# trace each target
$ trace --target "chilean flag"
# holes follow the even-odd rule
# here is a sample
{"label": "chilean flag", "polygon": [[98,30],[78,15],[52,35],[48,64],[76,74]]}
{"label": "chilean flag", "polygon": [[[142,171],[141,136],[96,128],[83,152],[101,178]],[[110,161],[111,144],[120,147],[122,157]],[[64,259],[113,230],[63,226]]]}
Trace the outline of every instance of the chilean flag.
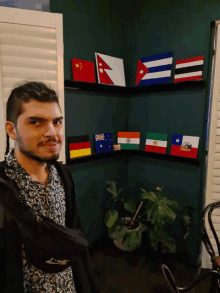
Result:
{"label": "chilean flag", "polygon": [[171,151],[171,155],[186,157],[191,158],[196,158],[197,156],[198,147],[199,143],[199,137],[192,136],[174,135],[172,137],[172,144]]}

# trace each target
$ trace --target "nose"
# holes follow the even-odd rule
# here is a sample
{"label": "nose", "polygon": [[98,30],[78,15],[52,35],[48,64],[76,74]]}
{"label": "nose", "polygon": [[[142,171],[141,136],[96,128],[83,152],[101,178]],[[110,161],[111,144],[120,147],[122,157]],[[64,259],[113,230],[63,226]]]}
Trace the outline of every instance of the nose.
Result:
{"label": "nose", "polygon": [[57,132],[54,125],[52,124],[54,123],[51,123],[47,126],[46,127],[45,136],[56,136],[57,134]]}

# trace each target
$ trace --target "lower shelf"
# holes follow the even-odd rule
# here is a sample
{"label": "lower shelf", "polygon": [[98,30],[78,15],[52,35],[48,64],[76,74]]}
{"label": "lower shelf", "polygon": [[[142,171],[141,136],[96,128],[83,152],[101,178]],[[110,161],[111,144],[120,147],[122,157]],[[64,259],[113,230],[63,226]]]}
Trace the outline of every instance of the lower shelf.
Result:
{"label": "lower shelf", "polygon": [[107,158],[114,157],[124,157],[139,156],[147,158],[155,158],[163,160],[172,161],[174,161],[186,163],[194,165],[200,165],[201,161],[201,159],[197,159],[182,157],[165,154],[146,152],[147,151],[133,150],[119,150],[117,151],[113,151],[105,153],[96,154],[82,157],[79,157],[71,160],[67,160],[67,165],[71,166],[76,164],[81,163]]}

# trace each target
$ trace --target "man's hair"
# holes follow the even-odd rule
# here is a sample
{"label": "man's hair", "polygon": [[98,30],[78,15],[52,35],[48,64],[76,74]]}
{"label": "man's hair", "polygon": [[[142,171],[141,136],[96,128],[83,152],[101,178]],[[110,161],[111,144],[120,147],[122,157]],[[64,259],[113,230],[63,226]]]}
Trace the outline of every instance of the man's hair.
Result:
{"label": "man's hair", "polygon": [[[18,116],[22,114],[25,110],[23,106],[25,103],[29,103],[33,100],[46,103],[52,103],[56,102],[59,106],[60,107],[59,103],[59,99],[55,91],[48,86],[42,82],[30,81],[25,81],[25,83],[23,83],[18,86],[12,90],[7,102],[6,107],[6,121],[10,121],[13,122],[16,129],[17,131],[17,122]],[[7,142],[5,156],[8,154],[9,150],[9,136],[7,132]]]}

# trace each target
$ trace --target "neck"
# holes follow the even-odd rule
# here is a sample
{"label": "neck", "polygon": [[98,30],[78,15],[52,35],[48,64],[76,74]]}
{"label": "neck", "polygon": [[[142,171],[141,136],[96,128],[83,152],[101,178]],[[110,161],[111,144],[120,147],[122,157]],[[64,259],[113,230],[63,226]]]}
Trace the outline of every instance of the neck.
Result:
{"label": "neck", "polygon": [[46,175],[48,175],[48,172],[47,163],[43,163],[35,161],[21,153],[18,149],[15,149],[13,154],[14,156],[17,161],[33,179],[44,180]]}

